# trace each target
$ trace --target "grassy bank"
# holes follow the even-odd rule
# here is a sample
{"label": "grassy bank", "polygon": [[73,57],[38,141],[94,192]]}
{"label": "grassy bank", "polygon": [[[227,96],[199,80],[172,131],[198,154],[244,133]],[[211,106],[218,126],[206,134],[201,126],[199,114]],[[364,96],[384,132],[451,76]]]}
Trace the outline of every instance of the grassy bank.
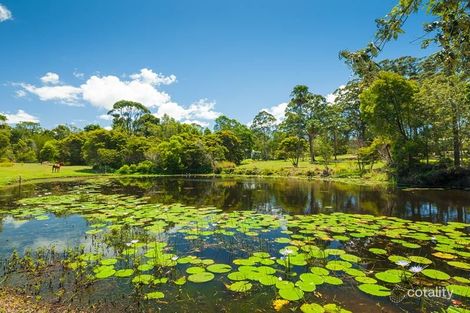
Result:
{"label": "grassy bank", "polygon": [[0,186],[17,183],[20,177],[23,182],[38,179],[53,179],[69,177],[76,177],[96,175],[89,166],[63,166],[58,173],[51,173],[51,165],[35,163],[4,163],[0,165]]}
{"label": "grassy bank", "polygon": [[[289,161],[278,160],[264,161],[259,161],[245,160],[242,165],[235,168],[225,169],[221,176],[257,176],[280,177],[291,177],[334,180],[349,183],[368,185],[375,184],[389,184],[386,174],[381,169],[384,164],[377,164],[372,172],[365,174],[361,176],[355,160],[350,156],[345,155],[338,158],[338,160],[329,164],[330,175],[326,177],[322,175],[325,169],[325,165],[320,162],[312,164],[305,160],[300,162],[297,168],[293,167]],[[51,173],[51,165],[35,163],[11,163],[7,164],[0,164],[0,186],[10,185],[18,183],[20,176],[23,183],[34,180],[55,180],[60,178],[87,177],[85,176],[103,175],[93,172],[89,166],[66,166],[62,167],[59,173]],[[157,175],[148,175],[134,174],[128,176],[159,176]]]}
{"label": "grassy bank", "polygon": [[293,167],[289,161],[280,160],[260,161],[255,161],[247,160],[235,168],[224,170],[225,174],[242,175],[296,177],[301,177],[317,179],[326,179],[345,182],[364,184],[391,184],[383,168],[383,163],[378,163],[374,166],[373,170],[362,175],[358,168],[357,162],[353,156],[346,155],[339,156],[337,161],[333,161],[328,165],[329,175],[325,176],[324,172],[326,168],[321,159],[317,162],[313,164],[306,160],[300,161],[298,167]]}

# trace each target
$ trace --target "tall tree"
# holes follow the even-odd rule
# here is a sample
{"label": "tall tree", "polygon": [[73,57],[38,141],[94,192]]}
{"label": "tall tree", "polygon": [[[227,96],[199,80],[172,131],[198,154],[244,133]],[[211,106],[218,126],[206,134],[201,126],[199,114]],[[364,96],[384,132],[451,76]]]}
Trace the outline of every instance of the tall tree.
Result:
{"label": "tall tree", "polygon": [[113,128],[117,128],[121,129],[127,133],[134,134],[139,127],[140,118],[145,114],[149,114],[150,110],[140,103],[126,100],[122,100],[117,102],[113,105],[113,109],[108,112],[108,116],[109,115],[113,117]]}
{"label": "tall tree", "polygon": [[438,74],[423,80],[421,84],[420,90],[416,97],[421,106],[426,107],[431,114],[432,131],[440,138],[451,137],[454,163],[454,167],[459,167],[461,163],[462,130],[468,129],[470,116],[470,104],[467,97],[467,89],[468,83],[455,75],[450,76],[442,74]]}
{"label": "tall tree", "polygon": [[[403,149],[406,149],[400,153],[403,153],[408,157],[408,168],[413,162],[413,153],[410,146],[417,135],[422,122],[420,118],[420,112],[414,100],[414,96],[417,91],[417,87],[416,83],[392,72],[380,72],[369,88],[363,91],[360,97],[361,101],[361,110],[365,115],[373,129],[376,135],[385,136],[393,141],[396,155]],[[393,161],[401,162],[400,156]]]}
{"label": "tall tree", "polygon": [[271,114],[263,110],[258,113],[254,118],[251,125],[251,129],[254,133],[255,143],[261,152],[261,156],[263,160],[268,160],[271,155],[270,142],[276,127],[276,118]]}
{"label": "tall tree", "polygon": [[320,133],[325,115],[325,111],[327,104],[326,100],[323,96],[312,94],[309,90],[307,86],[301,85],[296,85],[291,94],[291,99],[286,109],[286,118],[281,126],[291,134],[308,140],[310,160],[313,164],[315,161],[314,140],[316,135]]}

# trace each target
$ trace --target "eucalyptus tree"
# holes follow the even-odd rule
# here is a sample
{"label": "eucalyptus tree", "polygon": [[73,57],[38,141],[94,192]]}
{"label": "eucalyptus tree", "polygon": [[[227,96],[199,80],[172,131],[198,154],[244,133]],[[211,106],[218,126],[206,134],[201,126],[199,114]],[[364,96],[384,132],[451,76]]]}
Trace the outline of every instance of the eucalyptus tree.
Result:
{"label": "eucalyptus tree", "polygon": [[369,87],[362,92],[360,97],[361,103],[360,108],[376,136],[382,136],[392,141],[393,145],[394,163],[399,167],[407,166],[408,169],[415,161],[416,150],[419,146],[416,140],[422,128],[421,110],[416,104],[414,97],[418,90],[417,85],[414,81],[406,79],[398,74],[390,72],[379,72],[376,78]]}
{"label": "eucalyptus tree", "polygon": [[255,145],[260,150],[262,159],[267,160],[271,158],[271,143],[273,136],[273,134],[276,129],[276,119],[273,115],[266,111],[262,110],[255,116],[250,127],[254,135],[254,139]]}
{"label": "eucalyptus tree", "polygon": [[312,94],[307,86],[302,85],[298,85],[293,88],[290,101],[286,108],[286,117],[282,124],[283,129],[290,134],[299,137],[297,138],[307,139],[309,147],[310,162],[315,162],[314,139],[321,131],[324,121],[327,104],[326,99],[320,95]]}
{"label": "eucalyptus tree", "polygon": [[107,114],[113,117],[113,128],[120,129],[130,134],[134,134],[139,127],[140,119],[144,114],[149,114],[150,110],[141,103],[126,100],[122,100],[117,102],[113,105],[113,109],[108,112]]}
{"label": "eucalyptus tree", "polygon": [[424,79],[421,83],[420,90],[416,97],[421,106],[427,109],[432,136],[437,140],[442,140],[445,138],[452,138],[452,146],[454,166],[458,168],[461,164],[462,133],[469,129],[470,125],[470,103],[468,97],[468,82],[455,75],[450,75],[438,74]]}

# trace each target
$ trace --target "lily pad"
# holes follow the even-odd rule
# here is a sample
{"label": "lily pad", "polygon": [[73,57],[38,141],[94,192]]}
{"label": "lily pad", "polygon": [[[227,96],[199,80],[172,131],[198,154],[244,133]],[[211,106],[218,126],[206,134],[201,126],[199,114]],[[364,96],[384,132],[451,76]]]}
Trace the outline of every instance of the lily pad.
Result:
{"label": "lily pad", "polygon": [[450,279],[450,275],[449,275],[446,273],[438,270],[430,269],[424,269],[421,273],[426,276],[433,279],[440,280],[446,280]]}
{"label": "lily pad", "polygon": [[155,299],[159,299],[164,298],[164,293],[157,291],[153,291],[155,292],[152,292],[145,294],[145,298],[146,300]]}
{"label": "lily pad", "polygon": [[212,264],[207,267],[207,270],[214,273],[226,273],[231,271],[232,269],[232,267],[230,265],[226,264]]}
{"label": "lily pad", "polygon": [[235,292],[245,292],[249,291],[252,287],[252,285],[250,282],[246,281],[238,281],[227,286],[228,289]]}
{"label": "lily pad", "polygon": [[360,290],[368,294],[375,296],[383,297],[390,296],[391,292],[390,289],[387,288],[383,286],[376,284],[362,284],[358,286]]}
{"label": "lily pad", "polygon": [[133,275],[134,271],[133,269],[121,269],[117,271],[116,272],[114,275],[115,277],[119,277],[123,278],[125,277],[129,277]]}
{"label": "lily pad", "polygon": [[291,301],[297,301],[303,298],[304,297],[304,293],[300,288],[294,287],[290,287],[292,288],[285,288],[279,289],[279,294],[283,299]]}
{"label": "lily pad", "polygon": [[188,276],[187,280],[192,282],[195,283],[204,283],[213,280],[215,276],[214,275],[213,273],[207,272],[199,272],[195,274],[193,274]]}
{"label": "lily pad", "polygon": [[300,310],[304,313],[324,313],[325,311],[325,310],[321,305],[314,303],[304,303],[300,308]]}

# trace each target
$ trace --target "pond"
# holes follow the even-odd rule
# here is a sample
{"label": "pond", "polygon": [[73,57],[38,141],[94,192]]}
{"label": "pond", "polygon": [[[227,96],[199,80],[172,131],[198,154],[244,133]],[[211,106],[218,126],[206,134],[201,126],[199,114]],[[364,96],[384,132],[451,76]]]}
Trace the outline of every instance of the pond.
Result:
{"label": "pond", "polygon": [[470,307],[470,191],[378,188],[328,182],[286,179],[187,177],[122,178],[84,179],[62,182],[31,184],[0,189],[0,272],[2,285],[20,290],[45,301],[57,301],[91,312],[406,312],[432,312],[436,311],[463,312]]}

